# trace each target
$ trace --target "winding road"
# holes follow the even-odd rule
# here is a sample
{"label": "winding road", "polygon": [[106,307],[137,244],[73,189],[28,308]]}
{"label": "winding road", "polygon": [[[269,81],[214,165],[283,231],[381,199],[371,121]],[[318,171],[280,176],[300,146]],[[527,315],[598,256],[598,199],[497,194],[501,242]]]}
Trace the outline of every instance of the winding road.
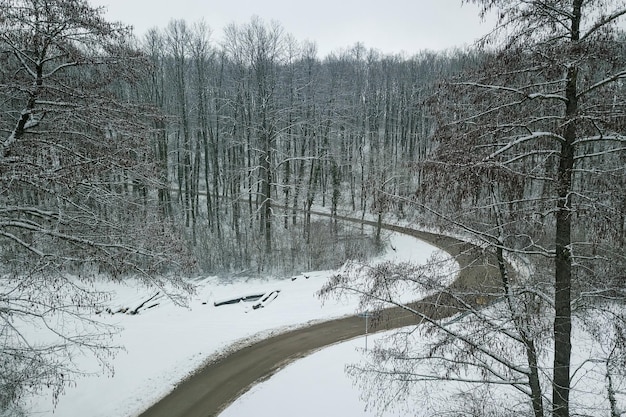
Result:
{"label": "winding road", "polygon": [[[287,364],[329,345],[363,335],[363,319],[355,316],[328,321],[280,334],[230,353],[207,365],[182,382],[171,392],[144,412],[138,417],[203,417],[216,416],[227,406],[256,383],[268,378]],[[460,267],[459,275],[451,285],[452,292],[465,294],[463,299],[454,298],[446,292],[431,295],[410,305],[414,309],[434,320],[445,318],[461,311],[468,305],[473,306],[489,303],[489,295],[497,285],[498,274],[495,261],[472,245],[452,238],[383,223],[383,228],[415,237],[442,249],[455,257]],[[383,310],[382,318],[374,324],[373,332],[420,324],[420,317],[398,307]],[[338,216],[339,220],[375,226],[374,222]],[[312,213],[317,215],[329,216],[325,213]]]}

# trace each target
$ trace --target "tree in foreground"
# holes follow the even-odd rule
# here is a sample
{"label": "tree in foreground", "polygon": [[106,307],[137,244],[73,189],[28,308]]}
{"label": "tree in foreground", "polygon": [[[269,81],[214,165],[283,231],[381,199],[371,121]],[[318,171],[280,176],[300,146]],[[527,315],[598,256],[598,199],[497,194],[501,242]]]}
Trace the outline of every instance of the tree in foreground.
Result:
{"label": "tree in foreground", "polygon": [[85,0],[1,0],[0,6],[0,258],[0,414],[13,406],[25,392],[46,386],[53,388],[55,399],[74,376],[73,359],[85,348],[104,360],[110,352],[107,336],[111,331],[88,317],[107,297],[93,288],[94,276],[104,276],[117,279],[134,275],[150,285],[165,286],[173,282],[182,288],[183,283],[159,278],[179,267],[183,253],[177,239],[159,219],[151,191],[156,187],[157,170],[153,164],[149,139],[151,120],[149,110],[132,104],[126,94],[142,68],[146,69],[142,56],[132,49],[127,28],[104,21],[100,10],[91,8]]}
{"label": "tree in foreground", "polygon": [[[369,375],[378,386],[391,387],[391,396],[420,383],[427,399],[436,396],[435,381],[454,381],[464,404],[474,403],[480,415],[526,414],[563,416],[607,412],[619,416],[614,380],[623,380],[625,320],[624,312],[626,259],[624,255],[626,163],[626,87],[626,53],[623,33],[616,24],[626,13],[626,2],[589,0],[493,1],[475,0],[484,14],[493,13],[498,17],[497,29],[485,40],[484,49],[472,56],[473,65],[459,77],[444,82],[432,103],[441,123],[434,137],[439,145],[428,161],[421,165],[423,185],[413,202],[423,216],[446,230],[470,237],[489,257],[484,261],[498,270],[498,279],[476,291],[470,282],[440,291],[427,310],[398,303],[413,313],[424,326],[417,331],[428,334],[433,342],[414,349],[406,332],[397,336],[393,348],[377,350],[371,364],[352,368],[359,375]],[[385,271],[375,268],[366,274],[373,281],[363,300],[374,307],[394,299],[379,292],[402,279],[425,286],[427,274],[402,268]],[[572,326],[594,336],[604,352],[593,351],[591,342],[572,343]],[[350,273],[332,282],[330,288],[350,288]],[[453,321],[440,321],[440,310],[458,315]],[[522,393],[522,397],[497,398],[497,392]],[[531,265],[522,271],[510,267],[513,260]],[[600,395],[605,400],[599,404],[589,402]],[[488,390],[495,396],[485,401]]]}

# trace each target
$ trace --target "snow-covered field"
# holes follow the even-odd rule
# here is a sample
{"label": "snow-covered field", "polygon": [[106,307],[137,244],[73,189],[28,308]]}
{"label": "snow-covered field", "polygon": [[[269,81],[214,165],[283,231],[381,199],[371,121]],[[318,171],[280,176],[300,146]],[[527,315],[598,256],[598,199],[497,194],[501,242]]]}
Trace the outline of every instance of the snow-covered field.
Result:
{"label": "snow-covered field", "polygon": [[[335,271],[315,271],[284,278],[250,279],[241,278],[227,282],[218,276],[194,280],[197,292],[190,298],[187,308],[176,306],[165,298],[155,298],[148,305],[159,304],[136,315],[122,314],[101,314],[100,319],[121,329],[114,342],[124,348],[110,361],[115,371],[113,375],[104,375],[93,358],[76,358],[79,365],[94,375],[77,379],[75,386],[69,387],[54,409],[50,394],[30,399],[28,411],[31,416],[98,417],[134,417],[166,394],[181,380],[215,356],[273,334],[310,323],[357,313],[358,298],[322,300],[315,294]],[[347,417],[373,417],[377,410],[367,410],[360,390],[345,373],[345,366],[364,360],[365,341],[362,337],[323,349],[287,366],[268,380],[255,386],[222,412],[220,417],[236,417],[254,415],[317,417],[321,415],[341,415]],[[606,356],[602,346],[590,339],[582,325],[575,325],[574,333],[573,369],[576,369],[572,394],[573,403],[588,415],[608,415],[605,375],[594,366],[594,357]],[[391,233],[389,251],[378,259],[424,263],[437,249],[409,236]],[[113,292],[112,311],[124,307],[134,308],[153,295],[155,291],[133,285],[122,286],[109,284],[101,288]],[[453,394],[459,387],[444,383],[431,386],[427,388],[441,398],[436,407],[452,404]],[[626,380],[620,378],[614,380],[618,413],[626,409]],[[263,308],[254,308],[258,301],[215,306],[216,303],[240,297],[264,294]],[[406,404],[414,415],[431,415],[427,404],[420,404],[417,397],[413,396],[412,403]],[[407,416],[407,410],[401,406],[382,413],[383,417]],[[368,336],[368,346],[385,337],[385,333]],[[410,294],[410,298],[418,298],[421,294]],[[497,396],[510,394],[498,391]]]}
{"label": "snow-covered field", "polygon": [[[104,375],[93,359],[80,357],[78,361],[83,369],[92,371],[95,375],[79,378],[74,387],[69,387],[54,409],[50,395],[42,395],[30,400],[29,409],[32,416],[97,417],[118,417],[135,416],[167,393],[180,381],[211,358],[238,345],[250,343],[271,334],[317,321],[354,314],[358,303],[358,299],[320,300],[316,293],[334,271],[315,271],[281,279],[248,280],[242,278],[228,283],[216,276],[195,281],[197,290],[186,308],[176,306],[164,298],[155,299],[149,304],[158,303],[155,307],[142,310],[139,315],[117,314],[101,314],[101,320],[121,327],[114,343],[124,347],[111,361],[115,371],[112,376]],[[344,354],[336,355],[336,351],[347,352],[352,359],[360,353],[353,347],[362,345],[364,340],[357,340],[316,353],[313,358],[322,357],[325,364],[318,384],[311,384],[308,375],[304,386],[287,382],[294,391],[301,391],[310,399],[317,395],[314,387],[330,389],[336,398],[323,401],[311,401],[319,404],[332,403],[335,410],[343,403],[345,417],[360,416],[364,405],[358,401],[358,393],[343,375]],[[379,259],[423,262],[437,249],[417,239],[393,233],[389,237],[394,248]],[[115,311],[120,307],[135,308],[156,291],[131,285],[123,286],[110,284],[105,288],[115,294],[111,307]],[[215,307],[214,304],[237,297],[261,294],[269,295],[262,308],[253,308],[255,302],[243,302]],[[281,408],[302,407],[301,400],[294,395],[281,399]],[[247,401],[244,397],[223,415],[249,415],[235,408]],[[284,377],[281,371],[273,380]],[[306,366],[308,362],[304,361],[297,366]],[[410,296],[418,299],[419,293]]]}

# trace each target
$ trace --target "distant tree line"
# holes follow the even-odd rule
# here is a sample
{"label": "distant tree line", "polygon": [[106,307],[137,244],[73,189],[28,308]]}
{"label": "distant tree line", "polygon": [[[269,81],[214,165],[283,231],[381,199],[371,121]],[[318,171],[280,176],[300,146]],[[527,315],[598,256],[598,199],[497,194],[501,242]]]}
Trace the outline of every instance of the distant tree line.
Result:
{"label": "distant tree line", "polygon": [[[415,162],[424,158],[433,148],[431,138],[435,126],[433,114],[425,104],[436,80],[460,67],[468,57],[462,53],[424,53],[411,58],[384,55],[359,44],[322,59],[318,57],[314,44],[297,42],[276,23],[265,23],[256,17],[246,24],[227,26],[220,44],[212,40],[210,31],[205,25],[173,20],[166,29],[150,31],[141,44],[152,65],[149,75],[134,92],[138,101],[152,103],[165,117],[155,123],[154,145],[164,182],[159,194],[162,215],[181,227],[204,270],[225,270],[311,267],[311,252],[325,243],[311,240],[319,230],[312,230],[311,208],[324,206],[335,216],[340,209],[354,212],[383,214],[394,209],[386,195],[412,196],[421,179]],[[326,243],[338,244],[336,223],[327,225]]]}

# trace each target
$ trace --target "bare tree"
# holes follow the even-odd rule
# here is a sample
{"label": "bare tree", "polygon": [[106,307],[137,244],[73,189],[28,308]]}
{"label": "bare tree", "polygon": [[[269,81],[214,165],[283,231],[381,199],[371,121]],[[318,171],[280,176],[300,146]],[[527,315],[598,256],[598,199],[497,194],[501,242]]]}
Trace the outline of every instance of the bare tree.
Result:
{"label": "bare tree", "polygon": [[272,251],[273,199],[274,201],[273,188],[275,174],[274,163],[276,143],[279,127],[278,103],[276,99],[280,65],[285,57],[284,45],[285,39],[284,31],[278,23],[267,25],[255,16],[249,24],[239,27],[233,25],[227,28],[225,49],[238,64],[245,79],[239,80],[247,86],[248,103],[251,107],[241,110],[250,116],[250,125],[253,142],[248,143],[249,152],[256,154],[256,163],[249,158],[249,170],[258,172],[258,192],[260,227],[264,240],[264,252],[269,255]]}
{"label": "bare tree", "polygon": [[154,153],[160,176],[160,185],[158,192],[159,207],[164,218],[170,218],[173,214],[172,202],[170,193],[169,152],[170,147],[168,142],[166,102],[165,79],[166,72],[165,67],[166,56],[163,36],[158,30],[152,29],[146,35],[143,46],[143,50],[149,62],[150,70],[147,76],[142,77],[143,82],[140,86],[138,94],[144,102],[148,103],[160,112],[160,116],[154,118],[154,128],[152,134],[154,138]]}
{"label": "bare tree", "polygon": [[[554,262],[546,268],[554,274],[552,290],[554,358],[552,369],[552,411],[555,416],[570,416],[569,406],[572,309],[591,294],[580,290],[592,281],[600,291],[624,291],[615,285],[621,267],[607,271],[600,258],[610,259],[614,266],[623,265],[625,258],[615,252],[621,227],[608,219],[623,210],[620,201],[608,196],[618,194],[625,181],[623,135],[624,107],[613,105],[612,97],[623,88],[619,80],[626,77],[623,44],[615,34],[615,22],[626,13],[626,5],[623,1],[607,2],[574,0],[547,2],[478,2],[485,12],[495,9],[500,17],[499,28],[507,30],[502,51],[492,55],[486,63],[492,67],[474,80],[453,82],[454,97],[466,97],[455,109],[465,108],[458,120],[442,129],[441,160],[472,171],[477,181],[475,192],[491,193],[493,204],[491,240],[498,246],[530,256],[537,254]],[[504,197],[502,190],[507,187],[511,192]]]}
{"label": "bare tree", "polygon": [[[570,401],[570,392],[585,385],[581,378],[574,386],[571,360],[573,319],[594,320],[589,311],[602,311],[624,301],[623,190],[626,184],[624,124],[626,120],[623,82],[626,72],[623,36],[616,28],[616,21],[626,14],[624,1],[475,1],[484,13],[493,12],[499,17],[497,29],[483,44],[490,47],[467,57],[468,71],[444,83],[433,101],[440,123],[435,135],[436,151],[420,166],[421,185],[412,203],[422,215],[448,231],[469,236],[494,257],[487,261],[498,268],[498,281],[489,289],[482,289],[486,300],[501,300],[486,310],[469,304],[460,310],[462,326],[448,325],[417,309],[409,308],[435,337],[435,342],[420,353],[388,350],[380,354],[371,369],[375,375],[402,382],[455,379],[481,386],[507,385],[527,394],[528,402],[511,413],[526,412],[542,417],[549,408],[554,416],[570,416],[585,405]],[[372,300],[380,298],[377,293],[397,277],[424,282],[401,269],[385,273],[370,274],[378,286],[363,293]],[[431,361],[439,364],[428,374],[414,374],[403,368],[393,369],[377,367],[386,357],[392,364]],[[528,274],[515,276],[506,260],[513,258],[528,260],[534,267]],[[441,291],[461,300],[474,291],[464,287]],[[621,327],[603,336],[620,341]],[[622,313],[614,315],[614,323],[624,326]],[[474,379],[459,371],[474,369]],[[624,351],[617,348],[614,357],[623,357]],[[551,365],[545,361],[554,352]]]}
{"label": "bare tree", "polygon": [[[50,385],[57,397],[76,369],[71,360],[76,348],[88,348],[104,359],[109,348],[104,337],[109,331],[87,317],[104,302],[104,295],[93,289],[92,280],[94,275],[118,278],[133,275],[153,285],[165,286],[165,279],[156,278],[178,267],[177,259],[184,260],[179,240],[162,224],[149,190],[156,188],[158,179],[149,142],[153,114],[151,110],[131,103],[131,88],[145,66],[144,58],[131,47],[128,28],[104,21],[100,11],[82,0],[2,0],[0,4],[0,129],[0,239],[0,347],[0,411],[16,402],[25,391]],[[37,338],[32,335],[32,328],[41,330]]]}

